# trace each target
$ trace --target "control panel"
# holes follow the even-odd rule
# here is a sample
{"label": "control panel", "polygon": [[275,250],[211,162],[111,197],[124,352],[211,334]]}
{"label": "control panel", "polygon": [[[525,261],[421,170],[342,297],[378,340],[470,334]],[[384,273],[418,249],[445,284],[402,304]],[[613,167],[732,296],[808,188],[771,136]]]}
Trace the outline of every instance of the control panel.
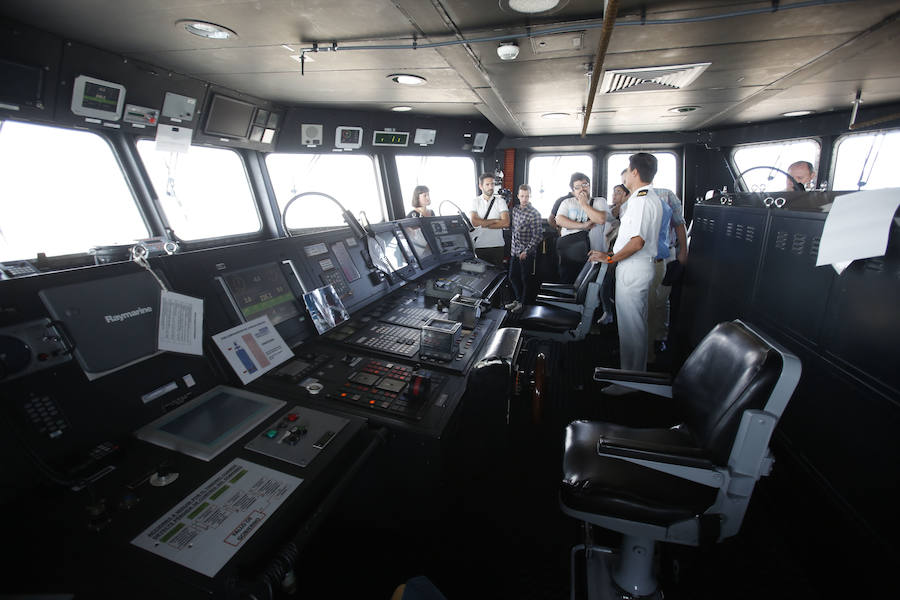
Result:
{"label": "control panel", "polygon": [[388,415],[409,420],[420,420],[431,406],[439,406],[447,401],[446,385],[449,377],[437,372],[391,361],[353,353],[325,352],[316,352],[317,362],[311,362],[308,356],[297,357],[275,371],[274,377],[293,384],[312,398],[329,400]]}
{"label": "control panel", "polygon": [[349,419],[294,405],[289,411],[267,425],[258,436],[246,444],[245,448],[267,455],[301,467],[307,467],[319,452],[326,447],[349,422]]}

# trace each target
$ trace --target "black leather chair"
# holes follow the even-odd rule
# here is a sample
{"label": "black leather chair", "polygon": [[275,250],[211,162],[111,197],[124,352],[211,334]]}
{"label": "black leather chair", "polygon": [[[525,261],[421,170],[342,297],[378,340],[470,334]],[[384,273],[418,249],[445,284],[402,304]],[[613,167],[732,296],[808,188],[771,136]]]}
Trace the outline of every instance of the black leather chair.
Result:
{"label": "black leather chair", "polygon": [[[588,565],[587,589],[591,598],[620,597],[623,591],[633,596],[661,597],[653,567],[656,540],[696,546],[703,541],[720,541],[738,533],[757,479],[770,473],[774,461],[768,446],[773,431],[799,380],[802,365],[797,357],[754,328],[737,320],[717,325],[692,352],[672,382],[668,394],[681,416],[681,422],[662,427],[639,428],[604,422],[575,421],[567,427],[560,498],[562,511],[584,522],[587,535],[592,524],[624,534],[619,551],[594,546],[590,538],[572,550],[574,590],[575,557],[583,549]],[[614,370],[602,370],[594,378],[629,385],[626,380],[612,376]]]}
{"label": "black leather chair", "polygon": [[586,261],[573,285],[546,283],[542,284],[536,300],[537,304],[524,307],[516,324],[533,336],[564,341],[574,341],[583,339],[589,333],[594,313],[600,301],[599,292],[608,264]]}

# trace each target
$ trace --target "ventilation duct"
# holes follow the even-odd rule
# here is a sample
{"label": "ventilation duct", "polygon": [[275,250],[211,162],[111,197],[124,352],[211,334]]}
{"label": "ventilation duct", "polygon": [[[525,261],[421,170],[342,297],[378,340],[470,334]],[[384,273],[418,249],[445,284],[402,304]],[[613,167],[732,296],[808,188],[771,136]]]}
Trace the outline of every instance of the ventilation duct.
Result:
{"label": "ventilation duct", "polygon": [[694,81],[711,63],[692,64],[660,67],[651,67],[607,70],[604,74],[600,92],[605,94],[614,93],[682,89]]}

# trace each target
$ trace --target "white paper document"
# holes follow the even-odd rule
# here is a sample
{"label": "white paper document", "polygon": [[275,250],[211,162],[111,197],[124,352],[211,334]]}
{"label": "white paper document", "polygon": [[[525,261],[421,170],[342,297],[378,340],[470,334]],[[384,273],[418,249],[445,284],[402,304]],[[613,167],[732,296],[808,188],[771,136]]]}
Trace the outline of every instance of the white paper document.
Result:
{"label": "white paper document", "polygon": [[886,252],[891,223],[900,201],[900,188],[883,189],[859,192],[836,197],[824,225],[817,258],[816,266],[832,264],[839,273],[853,260],[882,256]]}
{"label": "white paper document", "polygon": [[158,342],[159,350],[176,352],[197,355],[202,355],[203,309],[203,300],[188,296],[163,290],[161,296],[159,319]]}
{"label": "white paper document", "polygon": [[156,143],[155,151],[168,152],[186,153],[190,150],[192,135],[192,129],[188,127],[159,124],[157,128]]}
{"label": "white paper document", "polygon": [[304,480],[240,459],[236,459],[203,484],[170,511],[132,540],[132,544],[210,577],[214,576]]}
{"label": "white paper document", "polygon": [[267,315],[258,318],[212,336],[214,341],[243,383],[247,384],[292,357],[293,353],[271,322]]}

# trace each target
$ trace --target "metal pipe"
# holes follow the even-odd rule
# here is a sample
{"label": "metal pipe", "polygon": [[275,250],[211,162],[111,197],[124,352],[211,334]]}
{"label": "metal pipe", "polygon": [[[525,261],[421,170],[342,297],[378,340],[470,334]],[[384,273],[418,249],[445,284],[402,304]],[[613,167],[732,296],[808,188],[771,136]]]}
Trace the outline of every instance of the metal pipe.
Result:
{"label": "metal pipe", "polygon": [[618,9],[618,0],[609,0],[604,11],[603,27],[601,31],[601,37],[598,44],[597,53],[593,67],[589,92],[584,117],[581,137],[585,138],[598,85],[600,73],[603,65],[615,22]]}

